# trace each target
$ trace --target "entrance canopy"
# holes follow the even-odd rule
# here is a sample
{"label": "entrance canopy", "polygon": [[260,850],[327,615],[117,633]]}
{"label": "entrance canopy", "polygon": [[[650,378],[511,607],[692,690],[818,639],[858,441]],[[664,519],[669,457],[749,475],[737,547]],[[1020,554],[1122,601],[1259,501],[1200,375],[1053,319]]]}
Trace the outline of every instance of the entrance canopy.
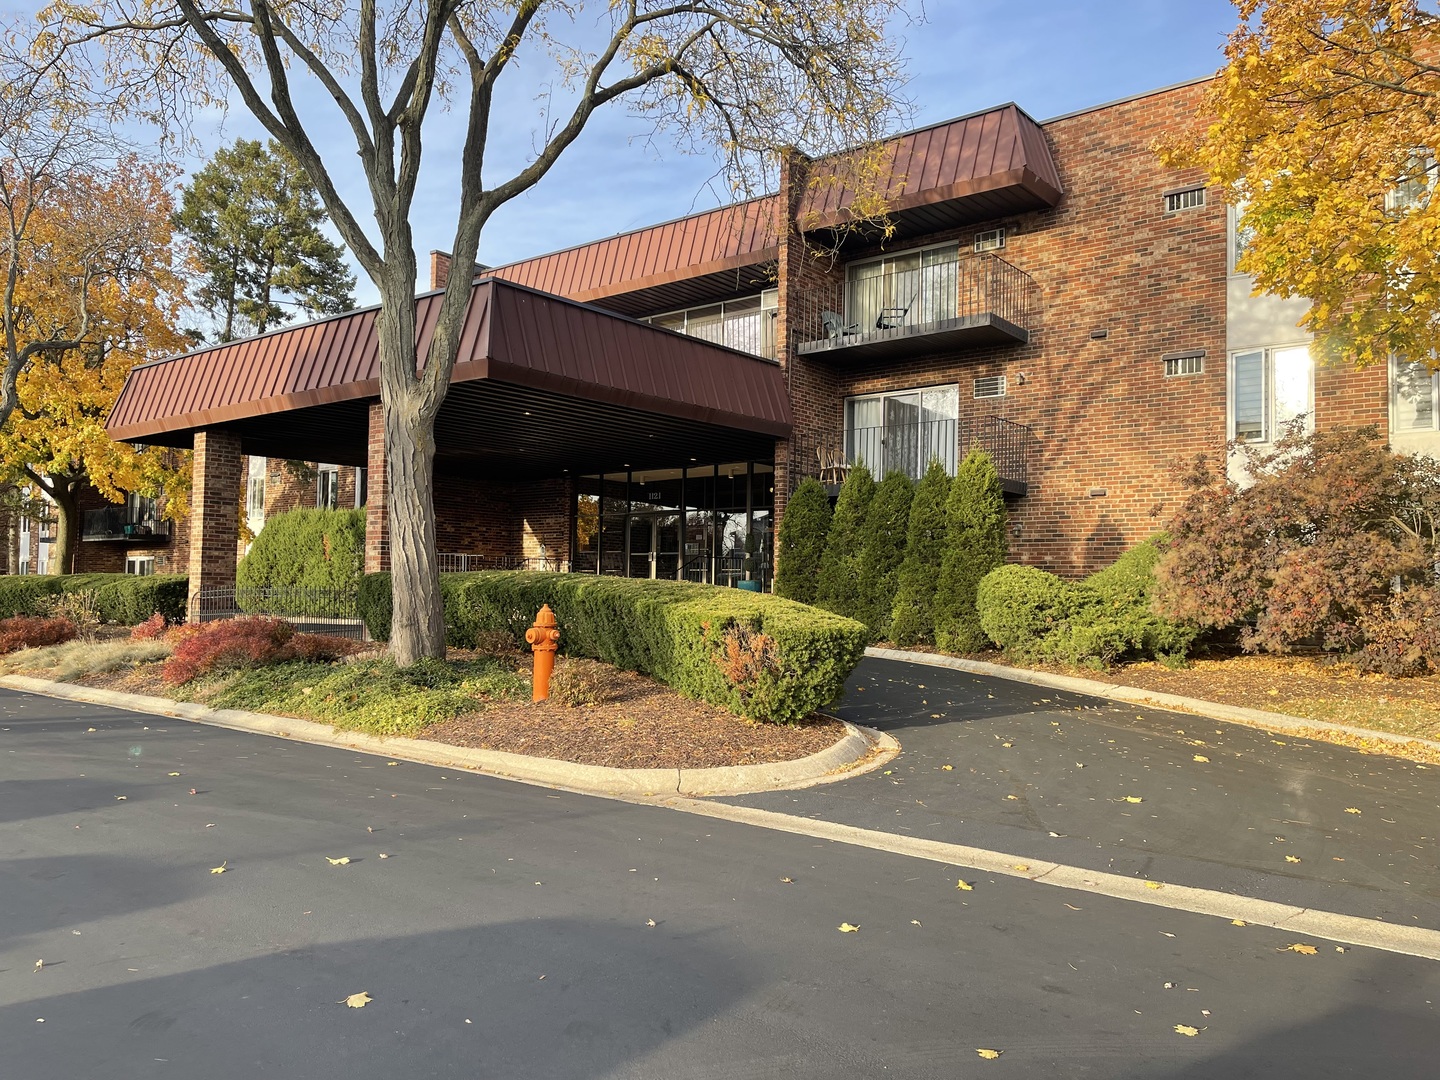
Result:
{"label": "entrance canopy", "polygon": [[[679,462],[770,457],[775,439],[789,436],[792,420],[782,371],[771,361],[496,279],[481,279],[473,288],[450,390],[436,422],[437,459],[462,467],[503,467],[516,477],[646,467]],[[112,438],[188,449],[197,430],[221,427],[240,436],[243,453],[363,466],[367,460],[368,406],[380,396],[376,308],[370,308],[140,366],[131,372],[106,426]],[[417,298],[418,347],[422,358],[431,339],[443,294],[429,292]]]}

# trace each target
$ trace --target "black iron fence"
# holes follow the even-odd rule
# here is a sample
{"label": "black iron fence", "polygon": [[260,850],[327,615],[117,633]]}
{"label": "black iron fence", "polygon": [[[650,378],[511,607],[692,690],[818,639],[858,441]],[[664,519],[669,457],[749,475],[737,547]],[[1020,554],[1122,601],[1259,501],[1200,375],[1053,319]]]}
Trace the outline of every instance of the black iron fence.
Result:
{"label": "black iron fence", "polygon": [[[527,557],[445,552],[438,552],[439,573],[459,573],[486,570],[530,570],[556,572],[566,572],[571,568],[566,560],[545,556]],[[390,567],[390,556],[388,543],[381,543],[379,550],[381,566],[387,571]]]}
{"label": "black iron fence", "polygon": [[171,523],[154,515],[140,516],[124,504],[83,511],[81,536],[82,540],[126,540],[137,542],[152,539],[158,541],[170,537]]}
{"label": "black iron fence", "polygon": [[352,589],[310,589],[283,587],[229,587],[202,588],[192,599],[192,615],[202,622],[248,615],[263,615],[286,619],[302,632],[328,634],[364,640],[365,629],[359,613],[356,590]]}
{"label": "black iron fence", "polygon": [[962,455],[973,446],[979,446],[991,456],[1003,486],[1013,493],[1024,494],[1028,488],[1028,448],[1033,432],[1028,426],[997,416],[991,415],[967,419],[961,426],[960,449]]}

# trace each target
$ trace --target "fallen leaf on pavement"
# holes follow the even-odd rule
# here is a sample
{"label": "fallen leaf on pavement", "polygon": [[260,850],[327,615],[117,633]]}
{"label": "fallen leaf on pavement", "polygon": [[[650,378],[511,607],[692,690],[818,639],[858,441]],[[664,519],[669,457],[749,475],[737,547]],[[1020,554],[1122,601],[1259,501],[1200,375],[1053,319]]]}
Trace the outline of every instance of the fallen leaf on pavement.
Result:
{"label": "fallen leaf on pavement", "polygon": [[1152,889],[1159,889],[1163,888],[1163,883],[1155,881],[1145,881],[1145,887]]}
{"label": "fallen leaf on pavement", "polygon": [[222,874],[227,872],[227,866],[228,860],[217,867],[211,868],[210,873],[213,874]]}
{"label": "fallen leaf on pavement", "polygon": [[941,771],[953,771],[953,765],[949,764],[945,764],[941,766]]}
{"label": "fallen leaf on pavement", "polygon": [[43,959],[40,959],[35,962],[34,971],[36,972],[40,971],[44,967],[44,963]]}
{"label": "fallen leaf on pavement", "polygon": [[330,865],[341,866],[348,865],[351,861],[349,857],[331,858],[326,856],[326,860]]}
{"label": "fallen leaf on pavement", "polygon": [[1207,763],[1211,760],[1205,755],[1197,754],[1193,756],[1193,761],[1201,763]]}
{"label": "fallen leaf on pavement", "polygon": [[1023,873],[1028,872],[1030,869],[1029,865],[1021,863],[1022,864],[1016,864],[1012,867],[1015,871]]}
{"label": "fallen leaf on pavement", "polygon": [[843,933],[851,933],[856,932],[861,928],[857,925],[851,924],[847,922],[843,922],[838,926],[838,930]]}
{"label": "fallen leaf on pavement", "polygon": [[115,801],[127,801],[127,796],[120,795],[115,797]]}
{"label": "fallen leaf on pavement", "polygon": [[962,879],[957,881],[957,889],[964,891],[973,891],[974,886]]}
{"label": "fallen leaf on pavement", "polygon": [[1199,1029],[1189,1025],[1178,1024],[1174,1026],[1174,1031],[1180,1034],[1190,1037],[1194,1037],[1198,1035]]}
{"label": "fallen leaf on pavement", "polygon": [[1002,747],[1007,748],[1011,748],[1014,744],[1010,742],[1002,742]]}
{"label": "fallen leaf on pavement", "polygon": [[791,877],[786,876],[781,878],[780,881],[783,883],[794,883]]}
{"label": "fallen leaf on pavement", "polygon": [[1065,903],[1064,906],[1071,910],[1078,911],[1083,910],[1083,908],[1072,905],[1068,903]]}
{"label": "fallen leaf on pavement", "polygon": [[97,731],[97,729],[93,727],[87,728],[86,733],[93,733]]}
{"label": "fallen leaf on pavement", "polygon": [[1362,812],[1360,809],[1351,807],[1349,808],[1345,808],[1345,812],[1351,814],[1361,814]]}
{"label": "fallen leaf on pavement", "polygon": [[994,1060],[1001,1056],[1004,1051],[985,1048],[977,1048],[976,1053],[980,1058],[988,1060]]}
{"label": "fallen leaf on pavement", "polygon": [[179,772],[171,772],[167,774],[170,777],[178,777],[182,774]]}
{"label": "fallen leaf on pavement", "polygon": [[387,761],[386,764],[390,766],[395,766],[400,763],[397,761]]}
{"label": "fallen leaf on pavement", "polygon": [[189,795],[197,795],[198,793],[197,789],[193,787],[188,790]]}
{"label": "fallen leaf on pavement", "polygon": [[1012,800],[1010,801],[1018,800],[1018,796],[1013,794],[1009,794],[1005,796],[1005,800]]}
{"label": "fallen leaf on pavement", "polygon": [[1300,863],[1302,860],[1298,857],[1286,855],[1285,860],[1290,863]]}
{"label": "fallen leaf on pavement", "polygon": [[657,925],[655,920],[652,918],[647,918],[646,923],[647,927],[654,927]]}
{"label": "fallen leaf on pavement", "polygon": [[1345,953],[1349,951],[1346,947],[1337,945],[1334,950],[1339,953]]}
{"label": "fallen leaf on pavement", "polygon": [[922,925],[919,920],[912,919],[910,921],[911,925],[918,926]]}
{"label": "fallen leaf on pavement", "polygon": [[337,1002],[356,1009],[365,1007],[372,999],[367,992],[362,992],[351,994],[341,1001]]}
{"label": "fallen leaf on pavement", "polygon": [[1303,943],[1295,943],[1279,951],[1291,951],[1305,955],[1315,955],[1318,951],[1315,946]]}
{"label": "fallen leaf on pavement", "polygon": [[1237,919],[1232,919],[1232,925],[1239,926],[1244,926],[1248,925],[1245,920]]}
{"label": "fallen leaf on pavement", "polygon": [[1124,801],[1128,803],[1140,803],[1143,801],[1143,797],[1131,796],[1124,797]]}
{"label": "fallen leaf on pavement", "polygon": [[378,856],[379,859],[388,859],[388,853],[379,853]]}

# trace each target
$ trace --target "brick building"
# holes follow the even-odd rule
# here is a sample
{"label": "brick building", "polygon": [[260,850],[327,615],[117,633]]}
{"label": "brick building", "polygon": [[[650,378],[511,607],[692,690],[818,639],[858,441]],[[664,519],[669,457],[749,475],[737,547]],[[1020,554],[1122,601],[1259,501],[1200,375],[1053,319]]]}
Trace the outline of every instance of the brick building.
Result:
{"label": "brick building", "polygon": [[[1399,450],[1440,451],[1440,384],[1400,364],[1359,372],[1318,366],[1297,323],[1304,305],[1251,295],[1249,279],[1231,272],[1243,225],[1199,175],[1164,169],[1150,149],[1158,136],[1193,117],[1205,86],[1201,80],[1037,123],[1014,104],[924,128],[886,143],[892,236],[840,234],[852,196],[841,161],[786,160],[779,193],[477,273],[460,362],[437,426],[436,501],[441,552],[499,560],[537,559],[575,571],[727,582],[769,579],[774,521],[802,476],[836,484],[853,461],[918,475],[934,457],[949,467],[975,442],[993,453],[1008,495],[1012,557],[1072,575],[1098,568],[1165,523],[1180,501],[1170,464],[1239,439],[1265,443],[1285,424],[1378,424]],[[194,581],[229,581],[241,486],[263,474],[266,510],[305,502],[311,491],[275,458],[331,459],[342,465],[332,482],[340,505],[367,503],[367,566],[385,565],[387,533],[373,310],[333,318],[135,369],[109,423],[115,437],[197,449],[189,560]],[[432,287],[445,285],[449,261],[437,252],[431,259]],[[434,293],[416,299],[422,328],[438,306]]]}

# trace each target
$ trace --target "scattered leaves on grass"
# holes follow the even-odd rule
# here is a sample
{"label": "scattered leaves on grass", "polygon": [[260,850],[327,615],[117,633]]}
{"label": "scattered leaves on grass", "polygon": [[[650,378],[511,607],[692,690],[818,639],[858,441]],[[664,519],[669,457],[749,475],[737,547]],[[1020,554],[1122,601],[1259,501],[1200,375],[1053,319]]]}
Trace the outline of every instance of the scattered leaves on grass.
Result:
{"label": "scattered leaves on grass", "polygon": [[1345,812],[1349,814],[1361,814],[1362,812],[1359,808],[1349,807],[1345,808]]}
{"label": "scattered leaves on grass", "polygon": [[1181,1024],[1176,1024],[1173,1029],[1175,1032],[1188,1037],[1194,1037],[1198,1035],[1199,1029],[1193,1026]]}
{"label": "scattered leaves on grass", "polygon": [[1210,759],[1206,755],[1197,754],[1193,756],[1193,761],[1201,763],[1209,763]]}
{"label": "scattered leaves on grass", "polygon": [[326,860],[330,865],[337,866],[341,866],[348,865],[352,860],[348,857],[332,858],[326,856]]}
{"label": "scattered leaves on grass", "polygon": [[993,1060],[997,1059],[1002,1055],[1003,1051],[994,1049],[984,1048],[977,1048],[976,1053],[980,1058],[988,1060]]}
{"label": "scattered leaves on grass", "polygon": [[359,992],[348,996],[337,1003],[346,1005],[347,1007],[359,1009],[364,1007],[373,1000],[367,992]]}
{"label": "scattered leaves on grass", "polygon": [[973,884],[969,883],[962,879],[957,880],[957,889],[964,891],[973,891],[974,887]]}
{"label": "scattered leaves on grass", "polygon": [[1290,951],[1305,955],[1316,955],[1318,950],[1315,946],[1303,943],[1295,943],[1277,951]]}
{"label": "scattered leaves on grass", "polygon": [[213,874],[222,874],[227,872],[227,868],[228,860],[219,865],[221,866],[211,868],[210,873]]}
{"label": "scattered leaves on grass", "polygon": [[861,928],[857,925],[843,922],[836,928],[843,933],[851,933],[856,932]]}

